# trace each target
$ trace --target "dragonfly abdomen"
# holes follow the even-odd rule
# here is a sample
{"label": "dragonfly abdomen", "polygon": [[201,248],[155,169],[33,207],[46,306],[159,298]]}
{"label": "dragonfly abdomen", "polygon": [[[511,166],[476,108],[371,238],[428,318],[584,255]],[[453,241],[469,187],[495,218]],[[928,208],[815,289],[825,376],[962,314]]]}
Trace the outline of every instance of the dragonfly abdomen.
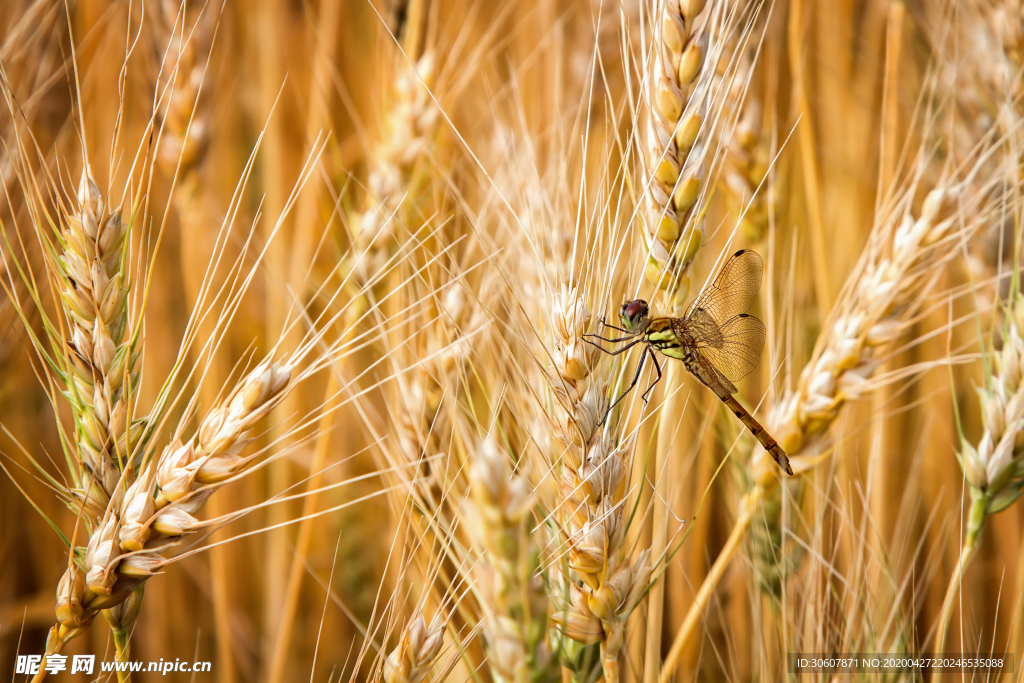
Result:
{"label": "dragonfly abdomen", "polygon": [[742,422],[752,434],[758,440],[779,466],[790,475],[794,474],[787,455],[775,440],[745,408],[731,395],[727,394],[723,395],[719,394],[719,397],[725,404]]}

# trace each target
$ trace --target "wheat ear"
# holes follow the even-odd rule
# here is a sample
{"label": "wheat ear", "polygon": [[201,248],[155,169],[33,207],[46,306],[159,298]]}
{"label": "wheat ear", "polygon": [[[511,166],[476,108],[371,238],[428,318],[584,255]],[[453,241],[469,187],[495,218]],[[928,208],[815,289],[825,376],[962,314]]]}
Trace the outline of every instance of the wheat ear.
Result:
{"label": "wheat ear", "polygon": [[743,112],[734,131],[723,170],[724,192],[731,212],[739,218],[738,232],[749,244],[761,244],[767,236],[768,224],[768,190],[762,187],[769,170],[770,155],[768,143],[762,133],[763,106],[760,100],[748,93]]}
{"label": "wheat ear", "polygon": [[[375,275],[385,270],[396,252],[398,243],[397,229],[411,222],[422,224],[421,216],[429,199],[431,156],[436,140],[440,112],[428,89],[434,78],[434,57],[428,52],[411,65],[402,63],[394,79],[393,102],[385,110],[381,134],[371,149],[363,211],[349,215],[352,237],[352,247],[346,268],[355,275],[353,284],[362,287],[377,278],[377,291],[370,293],[380,297],[382,282]],[[365,302],[362,307],[353,305],[351,317],[358,317],[366,306]]]}
{"label": "wheat ear", "polygon": [[209,113],[198,102],[208,58],[213,22],[217,14],[209,7],[201,12],[191,32],[186,31],[183,7],[173,0],[161,0],[155,24],[157,47],[164,50],[159,59],[160,67],[169,66],[167,90],[168,102],[160,117],[161,131],[156,160],[169,177],[176,177],[184,190],[174,194],[173,198],[184,222],[192,213],[186,209],[198,200],[198,170],[206,155],[210,141]]}
{"label": "wheat ear", "polygon": [[[684,310],[690,287],[689,269],[704,240],[705,227],[704,210],[700,198],[705,191],[706,157],[709,144],[708,106],[714,81],[714,63],[709,59],[711,17],[722,5],[714,2],[703,17],[703,26],[697,26],[707,0],[668,0],[656,3],[653,49],[648,76],[648,104],[650,115],[648,134],[648,162],[645,169],[646,203],[645,237],[648,248],[645,278],[663,293],[667,308],[678,315]],[[655,472],[664,472],[672,449],[677,413],[676,399],[679,369],[673,365],[667,369],[654,462]],[[645,681],[653,681],[657,674],[663,616],[664,586],[653,586],[647,620],[646,659],[652,662],[645,672]],[[651,525],[651,552],[660,557],[666,549],[668,509],[655,508]],[[664,500],[667,496],[668,478],[658,477],[657,498]]]}
{"label": "wheat ear", "polygon": [[959,458],[969,490],[970,504],[959,558],[949,583],[940,614],[936,647],[941,649],[945,643],[954,604],[964,572],[975,555],[988,517],[1007,508],[1019,498],[1024,487],[1024,384],[1021,377],[1024,366],[1024,303],[1017,292],[1006,309],[1001,350],[987,350],[993,369],[986,387],[978,389],[984,431],[977,445],[962,440]]}
{"label": "wheat ear", "polygon": [[647,279],[662,291],[672,308],[682,310],[688,294],[689,282],[686,273],[704,238],[703,213],[695,211],[704,181],[704,142],[701,135],[705,128],[709,78],[701,80],[709,46],[709,34],[706,24],[702,30],[697,30],[696,22],[707,0],[665,0],[658,3],[655,18],[653,49],[647,87],[650,122],[647,141],[649,162],[645,170],[645,233],[649,253],[645,271]]}
{"label": "wheat ear", "polygon": [[477,578],[481,603],[485,610],[482,627],[487,644],[487,661],[496,680],[514,682],[547,680],[553,662],[547,641],[547,597],[540,575],[541,555],[532,533],[533,493],[528,479],[520,473],[513,473],[509,457],[491,436],[470,453],[469,474],[471,499],[465,520],[482,555],[473,571]]}
{"label": "wheat ear", "polygon": [[[239,383],[222,404],[209,413],[202,422],[197,436],[183,444],[178,440],[168,445],[157,458],[151,458],[141,466],[139,477],[107,507],[85,551],[85,572],[73,563],[64,574],[57,588],[57,625],[53,634],[59,647],[83,632],[98,612],[120,606],[169,561],[163,554],[184,536],[210,526],[195,516],[215,490],[242,471],[253,459],[238,454],[250,442],[249,431],[282,397],[291,381],[291,368],[287,365],[263,362]],[[115,631],[126,631],[131,622],[123,619],[138,616],[136,604],[107,617],[119,617]]]}
{"label": "wheat ear", "polygon": [[552,309],[552,324],[555,340],[555,361],[562,385],[556,392],[567,405],[563,431],[561,463],[553,458],[560,493],[561,509],[566,518],[567,562],[563,562],[561,582],[568,594],[563,596],[564,608],[552,618],[566,637],[583,644],[600,643],[602,669],[607,683],[620,681],[619,658],[625,639],[626,620],[649,588],[650,550],[641,551],[631,562],[625,546],[627,521],[626,494],[629,469],[629,447],[617,444],[599,428],[608,408],[608,381],[600,376],[590,377],[596,366],[595,349],[581,339],[592,321],[589,309],[574,289],[567,288],[558,296]]}
{"label": "wheat ear", "polygon": [[[930,38],[934,52],[938,55],[939,83],[942,93],[954,103],[948,110],[950,137],[939,141],[950,156],[958,160],[970,159],[981,142],[998,139],[1003,147],[1002,154],[992,156],[987,165],[995,172],[1003,172],[1012,177],[1010,186],[1016,186],[1024,140],[1024,81],[1020,76],[1024,67],[1024,7],[1019,0],[996,2],[969,0],[957,4],[951,20],[948,8],[928,4],[923,14],[910,13],[924,21],[923,34]],[[990,309],[992,303],[1005,295],[1020,247],[1010,220],[995,222],[967,246],[967,262],[976,281],[995,281],[995,289],[981,288],[977,294],[980,308]]]}
{"label": "wheat ear", "polygon": [[[140,429],[129,429],[138,354],[128,304],[129,276],[124,246],[128,231],[117,208],[111,213],[86,163],[77,194],[77,207],[61,211],[61,228],[56,251],[46,259],[47,270],[60,299],[63,327],[48,326],[51,342],[56,349],[57,366],[73,416],[76,471],[71,472],[75,486],[67,491],[67,503],[91,532],[83,557],[73,557],[58,586],[56,614],[59,620],[47,640],[47,655],[59,653],[65,643],[86,630],[98,612],[119,606],[138,588],[137,582],[125,582],[115,590],[116,577],[108,569],[115,548],[119,522],[117,513],[130,480],[129,456]],[[134,609],[121,609],[105,614],[114,632],[119,659],[127,656],[126,632],[138,613],[139,592]]]}
{"label": "wheat ear", "polygon": [[[878,254],[869,246],[869,259],[856,275],[855,285],[847,289],[848,296],[838,302],[828,327],[820,337],[810,360],[801,373],[796,390],[788,393],[777,403],[770,419],[780,444],[788,453],[799,454],[808,451],[835,420],[846,401],[859,399],[870,386],[868,382],[895,340],[906,327],[906,320],[916,309],[916,298],[928,280],[937,274],[936,265],[957,248],[957,237],[949,235],[959,219],[960,187],[951,185],[933,190],[926,196],[916,220],[908,208],[891,236],[891,257]],[[806,470],[812,463],[798,456],[793,467]],[[763,452],[754,457],[757,462],[764,462]]]}
{"label": "wheat ear", "polygon": [[[127,232],[119,212],[108,213],[104,198],[87,169],[79,186],[77,210],[65,214],[60,254],[47,261],[51,276],[56,283],[68,328],[61,350],[66,363],[63,373],[75,421],[75,439],[83,475],[80,488],[72,492],[78,508],[90,522],[116,496],[122,469],[128,463],[128,425],[137,353],[130,333],[135,326],[129,319],[127,296],[130,285],[123,248]],[[110,584],[94,572],[93,588],[108,592]]]}

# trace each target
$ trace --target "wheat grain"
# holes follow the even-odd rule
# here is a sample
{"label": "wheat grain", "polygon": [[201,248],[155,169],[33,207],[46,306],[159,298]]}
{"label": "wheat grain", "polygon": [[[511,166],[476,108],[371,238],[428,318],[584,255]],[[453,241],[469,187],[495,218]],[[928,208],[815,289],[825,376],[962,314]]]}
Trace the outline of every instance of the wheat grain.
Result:
{"label": "wheat grain", "polygon": [[435,615],[428,627],[421,611],[418,610],[403,630],[398,645],[384,661],[382,675],[385,683],[423,683],[430,675],[431,667],[441,651],[446,620],[440,612]]}

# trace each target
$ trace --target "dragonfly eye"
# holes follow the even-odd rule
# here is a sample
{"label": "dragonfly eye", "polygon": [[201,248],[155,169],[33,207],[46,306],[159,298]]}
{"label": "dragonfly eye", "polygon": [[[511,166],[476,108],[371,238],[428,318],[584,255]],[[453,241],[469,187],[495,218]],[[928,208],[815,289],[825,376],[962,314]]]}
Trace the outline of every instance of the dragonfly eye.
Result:
{"label": "dragonfly eye", "polygon": [[638,299],[623,304],[620,310],[620,322],[625,329],[632,332],[637,332],[641,331],[645,324],[648,316],[648,305],[646,301]]}

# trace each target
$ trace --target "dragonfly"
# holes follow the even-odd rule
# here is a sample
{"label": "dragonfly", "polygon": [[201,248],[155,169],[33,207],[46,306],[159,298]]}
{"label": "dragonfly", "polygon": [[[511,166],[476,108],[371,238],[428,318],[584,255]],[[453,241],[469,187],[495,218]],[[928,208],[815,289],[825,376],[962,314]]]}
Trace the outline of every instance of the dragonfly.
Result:
{"label": "dragonfly", "polygon": [[[760,288],[763,270],[762,258],[753,250],[745,249],[734,253],[725,264],[713,283],[697,296],[682,317],[650,317],[648,303],[641,298],[624,303],[619,310],[619,327],[602,322],[606,327],[624,333],[622,337],[608,338],[593,334],[584,335],[584,339],[610,355],[618,355],[641,343],[643,348],[632,382],[608,409],[606,416],[637,385],[647,356],[653,361],[657,376],[641,397],[645,404],[650,393],[662,378],[662,370],[654,351],[683,362],[685,369],[713,391],[762,445],[783,471],[792,476],[793,471],[786,453],[764,428],[733,396],[737,391],[735,384],[755,368],[766,339],[765,326],[760,320],[746,312],[752,305]],[[611,343],[629,342],[624,346],[611,351],[591,340],[592,338]]]}

